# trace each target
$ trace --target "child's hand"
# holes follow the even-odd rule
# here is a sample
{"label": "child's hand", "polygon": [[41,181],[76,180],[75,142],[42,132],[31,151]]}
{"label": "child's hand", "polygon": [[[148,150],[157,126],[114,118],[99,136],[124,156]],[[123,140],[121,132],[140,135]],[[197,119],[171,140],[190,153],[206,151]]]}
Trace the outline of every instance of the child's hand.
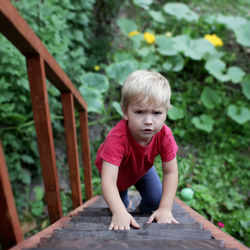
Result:
{"label": "child's hand", "polygon": [[133,217],[131,217],[133,216],[126,211],[118,214],[113,214],[111,222],[109,227],[108,230],[130,230],[130,225],[137,229],[141,227],[140,226],[135,220]]}
{"label": "child's hand", "polygon": [[175,219],[172,215],[171,211],[167,209],[161,208],[160,208],[154,212],[149,218],[147,222],[148,223],[152,223],[155,219],[157,223],[171,223],[178,224],[180,223],[176,220]]}

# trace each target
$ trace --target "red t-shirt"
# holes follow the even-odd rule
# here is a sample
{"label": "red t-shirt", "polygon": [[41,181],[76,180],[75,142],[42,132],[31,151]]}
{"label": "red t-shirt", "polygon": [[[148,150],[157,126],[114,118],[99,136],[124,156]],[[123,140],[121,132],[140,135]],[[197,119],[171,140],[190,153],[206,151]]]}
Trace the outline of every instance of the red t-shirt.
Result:
{"label": "red t-shirt", "polygon": [[153,137],[151,141],[147,146],[143,146],[137,143],[132,136],[127,125],[127,121],[123,119],[109,132],[105,140],[101,145],[98,150],[95,164],[101,174],[102,162],[104,160],[119,167],[117,186],[119,191],[125,190],[134,184],[153,166],[155,158],[159,153],[163,162],[168,162],[175,158],[178,148],[171,131],[169,127],[165,124],[161,130],[155,135]]}

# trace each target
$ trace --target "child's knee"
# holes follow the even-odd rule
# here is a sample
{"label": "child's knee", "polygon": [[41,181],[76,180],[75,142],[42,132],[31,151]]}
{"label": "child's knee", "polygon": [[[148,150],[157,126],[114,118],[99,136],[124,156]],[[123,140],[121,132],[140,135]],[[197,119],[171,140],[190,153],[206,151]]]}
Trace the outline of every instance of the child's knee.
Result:
{"label": "child's knee", "polygon": [[142,199],[142,200],[139,206],[139,210],[142,212],[150,213],[151,212],[157,210],[159,206],[161,198],[161,194],[157,194],[159,195],[150,196],[152,197],[147,197],[147,199]]}

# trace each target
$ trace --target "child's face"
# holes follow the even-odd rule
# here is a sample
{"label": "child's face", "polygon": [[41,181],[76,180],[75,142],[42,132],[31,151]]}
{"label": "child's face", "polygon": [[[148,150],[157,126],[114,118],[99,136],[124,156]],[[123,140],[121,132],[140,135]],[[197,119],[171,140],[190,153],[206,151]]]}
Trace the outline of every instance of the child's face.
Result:
{"label": "child's face", "polygon": [[166,118],[166,108],[162,106],[157,106],[143,102],[137,103],[133,102],[129,104],[126,112],[124,112],[124,117],[128,122],[128,126],[130,131],[137,143],[145,146],[150,142],[153,136],[159,132],[162,128]]}

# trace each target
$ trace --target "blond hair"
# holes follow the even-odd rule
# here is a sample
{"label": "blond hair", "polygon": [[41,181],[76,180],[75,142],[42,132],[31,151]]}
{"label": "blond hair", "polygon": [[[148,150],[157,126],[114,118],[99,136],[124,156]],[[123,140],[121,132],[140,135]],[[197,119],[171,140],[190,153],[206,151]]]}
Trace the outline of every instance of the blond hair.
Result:
{"label": "blond hair", "polygon": [[159,73],[155,71],[143,70],[137,70],[128,76],[125,80],[122,89],[122,97],[121,104],[122,110],[126,112],[129,104],[132,102],[136,102],[140,103],[140,102],[144,101],[148,104],[152,104],[165,107],[167,112],[169,110],[170,106],[171,91],[170,86],[168,80]]}

